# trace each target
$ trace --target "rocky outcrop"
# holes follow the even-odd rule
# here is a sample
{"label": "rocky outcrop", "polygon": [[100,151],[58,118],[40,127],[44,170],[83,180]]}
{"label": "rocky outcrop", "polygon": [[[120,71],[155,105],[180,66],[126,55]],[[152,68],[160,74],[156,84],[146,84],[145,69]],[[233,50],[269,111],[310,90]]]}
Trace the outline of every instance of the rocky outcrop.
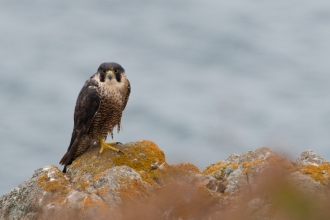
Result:
{"label": "rocky outcrop", "polygon": [[36,170],[31,178],[0,198],[0,219],[150,219],[328,219],[330,215],[329,203],[330,167],[329,163],[310,150],[303,152],[299,158],[294,162],[273,152],[268,148],[262,148],[240,155],[232,154],[225,160],[209,165],[202,173],[194,164],[184,163],[172,166],[166,163],[164,154],[153,142],[145,140],[118,146],[125,154],[119,154],[108,150],[99,155],[97,146],[92,147],[89,151],[74,161],[65,174],[55,166],[51,165]]}

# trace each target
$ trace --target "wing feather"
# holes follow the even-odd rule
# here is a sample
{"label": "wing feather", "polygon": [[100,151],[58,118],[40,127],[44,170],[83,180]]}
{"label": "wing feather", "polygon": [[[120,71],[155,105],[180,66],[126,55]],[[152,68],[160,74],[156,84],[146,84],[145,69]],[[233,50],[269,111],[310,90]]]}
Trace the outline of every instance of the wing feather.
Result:
{"label": "wing feather", "polygon": [[130,83],[127,79],[127,83],[128,83],[126,96],[124,102],[123,109],[121,110],[124,110],[127,104],[129,97],[129,96],[131,92],[131,88]]}
{"label": "wing feather", "polygon": [[70,165],[74,159],[75,153],[78,149],[79,144],[80,140],[83,136],[83,135],[87,133],[92,123],[94,118],[98,111],[100,107],[100,96],[97,89],[98,87],[98,83],[95,79],[94,81],[93,76],[87,80],[85,84],[81,90],[78,96],[75,108],[74,117],[74,126],[70,143],[67,152],[63,157],[59,163],[65,165]]}

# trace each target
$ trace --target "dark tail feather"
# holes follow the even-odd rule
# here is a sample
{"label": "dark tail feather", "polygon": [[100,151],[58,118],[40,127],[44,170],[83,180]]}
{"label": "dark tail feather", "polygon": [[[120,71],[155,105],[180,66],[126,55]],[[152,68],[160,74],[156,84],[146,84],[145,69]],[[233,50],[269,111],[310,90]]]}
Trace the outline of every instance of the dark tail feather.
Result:
{"label": "dark tail feather", "polygon": [[76,133],[75,130],[72,135],[71,142],[70,141],[70,146],[68,147],[68,151],[65,153],[60,162],[61,165],[64,165],[63,173],[67,172],[66,171],[66,167],[69,165],[71,165],[74,159],[74,154],[75,150],[73,149],[76,149],[80,139],[80,132]]}
{"label": "dark tail feather", "polygon": [[62,158],[59,163],[62,165],[68,164],[67,163],[68,152],[66,152]]}
{"label": "dark tail feather", "polygon": [[66,173],[66,168],[68,164],[69,166],[72,162],[67,160],[70,158],[68,158],[69,152],[66,152],[64,156],[62,158],[60,162],[61,165],[64,165],[64,167],[62,172],[65,173]]}
{"label": "dark tail feather", "polygon": [[62,172],[65,173],[66,173],[66,166],[65,164]]}

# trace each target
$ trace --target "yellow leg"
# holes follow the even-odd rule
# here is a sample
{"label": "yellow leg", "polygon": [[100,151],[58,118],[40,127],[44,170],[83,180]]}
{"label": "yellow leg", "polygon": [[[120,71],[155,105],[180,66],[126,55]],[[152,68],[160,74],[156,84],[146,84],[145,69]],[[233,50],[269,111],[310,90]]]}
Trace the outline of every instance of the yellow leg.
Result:
{"label": "yellow leg", "polygon": [[114,151],[117,152],[123,153],[122,151],[112,146],[114,146],[122,143],[118,142],[108,142],[108,143],[103,140],[104,139],[99,139],[99,142],[101,147],[99,152],[100,154],[102,153],[104,149],[109,149]]}

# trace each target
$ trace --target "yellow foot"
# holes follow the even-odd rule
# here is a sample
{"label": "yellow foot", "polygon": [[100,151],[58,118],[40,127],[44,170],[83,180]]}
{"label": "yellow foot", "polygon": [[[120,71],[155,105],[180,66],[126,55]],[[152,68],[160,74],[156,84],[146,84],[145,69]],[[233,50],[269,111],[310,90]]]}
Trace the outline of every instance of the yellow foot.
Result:
{"label": "yellow foot", "polygon": [[108,143],[106,142],[102,139],[100,139],[99,142],[101,147],[99,152],[100,154],[104,151],[103,150],[107,148],[108,149],[112,150],[116,152],[123,153],[124,155],[124,152],[114,147],[113,146],[121,144],[120,142],[108,142]]}

